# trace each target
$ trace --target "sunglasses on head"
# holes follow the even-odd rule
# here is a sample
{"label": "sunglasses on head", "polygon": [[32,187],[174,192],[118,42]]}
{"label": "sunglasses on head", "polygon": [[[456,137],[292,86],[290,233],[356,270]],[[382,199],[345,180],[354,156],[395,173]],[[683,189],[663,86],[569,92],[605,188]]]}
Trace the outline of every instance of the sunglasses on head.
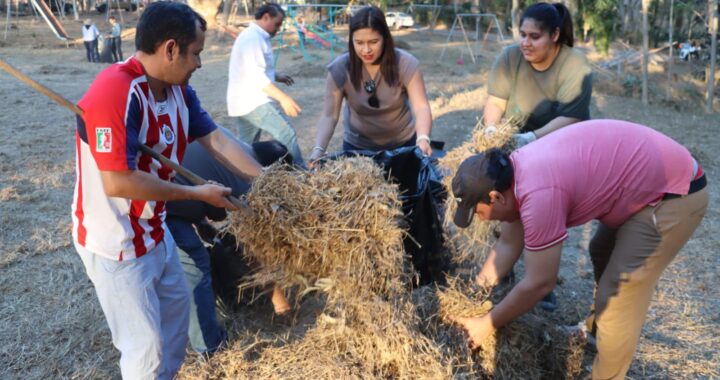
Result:
{"label": "sunglasses on head", "polygon": [[374,108],[379,108],[379,100],[376,94],[377,86],[377,85],[374,80],[373,81],[372,79],[365,82],[364,87],[365,91],[369,94],[371,94],[371,95],[368,99],[368,105]]}

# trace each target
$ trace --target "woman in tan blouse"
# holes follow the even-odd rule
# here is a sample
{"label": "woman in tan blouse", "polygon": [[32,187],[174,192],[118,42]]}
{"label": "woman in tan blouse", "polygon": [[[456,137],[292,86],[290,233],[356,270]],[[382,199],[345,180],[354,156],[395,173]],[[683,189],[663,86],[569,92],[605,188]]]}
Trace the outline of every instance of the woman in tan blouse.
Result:
{"label": "woman in tan blouse", "polygon": [[315,144],[309,160],[313,161],[323,156],[337,124],[344,99],[346,103],[343,114],[344,133],[342,150],[366,150],[377,151],[417,145],[426,155],[431,155],[430,138],[432,118],[421,71],[417,59],[408,53],[395,47],[382,11],[376,7],[364,7],[350,19],[349,52],[338,57],[328,65],[327,84],[322,115],[318,121]]}

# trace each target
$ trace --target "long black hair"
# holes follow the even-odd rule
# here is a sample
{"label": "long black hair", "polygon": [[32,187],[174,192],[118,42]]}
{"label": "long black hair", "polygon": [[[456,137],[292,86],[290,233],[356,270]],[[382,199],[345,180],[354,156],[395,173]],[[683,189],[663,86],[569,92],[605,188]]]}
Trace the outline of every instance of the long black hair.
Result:
{"label": "long black hair", "polygon": [[356,90],[360,88],[362,80],[362,73],[363,63],[354,48],[353,39],[354,32],[360,29],[369,28],[378,33],[383,37],[383,51],[381,55],[378,59],[382,76],[387,84],[392,87],[397,85],[399,81],[398,64],[393,39],[385,19],[384,13],[379,8],[372,6],[367,6],[358,11],[350,20],[349,27],[349,72],[351,82]]}
{"label": "long black hair", "polygon": [[548,3],[540,2],[530,6],[524,11],[520,21],[520,26],[526,18],[534,19],[538,24],[541,30],[546,31],[551,35],[557,30],[559,30],[559,37],[557,43],[573,47],[574,41],[572,18],[569,11],[566,6],[561,3]]}

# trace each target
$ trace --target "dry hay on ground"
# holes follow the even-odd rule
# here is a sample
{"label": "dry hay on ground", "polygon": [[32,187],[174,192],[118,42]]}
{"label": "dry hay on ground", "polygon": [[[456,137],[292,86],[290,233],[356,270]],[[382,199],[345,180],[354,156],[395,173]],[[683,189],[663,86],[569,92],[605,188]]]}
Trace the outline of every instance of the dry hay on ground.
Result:
{"label": "dry hay on ground", "polygon": [[448,316],[482,316],[490,312],[493,302],[501,298],[508,288],[499,288],[492,295],[472,283],[449,277],[447,287],[443,287],[433,292],[426,291],[415,301],[426,303],[419,311],[426,323],[423,327],[423,332],[444,349],[443,354],[447,356],[458,374],[497,379],[574,379],[581,373],[584,350],[584,341],[559,329],[549,321],[531,313],[520,318],[501,329],[481,344],[481,349],[474,353],[466,346],[467,339],[457,326],[452,325]]}
{"label": "dry hay on ground", "polygon": [[450,368],[443,363],[440,351],[433,342],[419,332],[417,325],[418,321],[412,304],[404,300],[390,302],[377,297],[365,300],[356,299],[333,310],[327,310],[318,316],[317,323],[299,339],[282,345],[275,344],[264,349],[255,356],[248,354],[248,347],[236,346],[217,354],[207,363],[197,363],[192,367],[183,369],[182,378],[193,379],[241,378],[256,379],[446,379],[451,377]]}
{"label": "dry hay on ground", "polygon": [[513,134],[518,133],[519,120],[508,120],[495,125],[494,132],[489,132],[481,122],[476,125],[470,140],[450,151],[444,158],[440,159],[440,165],[446,173],[444,183],[448,194],[445,205],[444,227],[445,227],[447,244],[454,250],[453,260],[457,263],[472,262],[478,262],[482,259],[481,255],[482,247],[487,247],[488,236],[495,227],[496,223],[476,220],[469,226],[463,229],[456,228],[452,222],[456,208],[456,200],[452,191],[452,181],[461,163],[467,158],[491,148],[509,147]]}

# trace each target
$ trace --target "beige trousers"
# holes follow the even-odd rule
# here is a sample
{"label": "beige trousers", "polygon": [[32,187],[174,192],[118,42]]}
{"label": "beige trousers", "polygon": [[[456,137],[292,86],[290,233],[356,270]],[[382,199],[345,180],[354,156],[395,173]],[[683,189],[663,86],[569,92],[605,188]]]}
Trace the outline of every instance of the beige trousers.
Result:
{"label": "beige trousers", "polygon": [[596,286],[594,321],[598,353],[593,362],[592,379],[623,379],[631,364],[655,287],[662,273],[688,240],[703,218],[708,204],[708,193],[707,188],[684,197],[661,201],[658,205],[645,207],[616,230],[601,224],[591,242],[589,250],[595,273]]}

